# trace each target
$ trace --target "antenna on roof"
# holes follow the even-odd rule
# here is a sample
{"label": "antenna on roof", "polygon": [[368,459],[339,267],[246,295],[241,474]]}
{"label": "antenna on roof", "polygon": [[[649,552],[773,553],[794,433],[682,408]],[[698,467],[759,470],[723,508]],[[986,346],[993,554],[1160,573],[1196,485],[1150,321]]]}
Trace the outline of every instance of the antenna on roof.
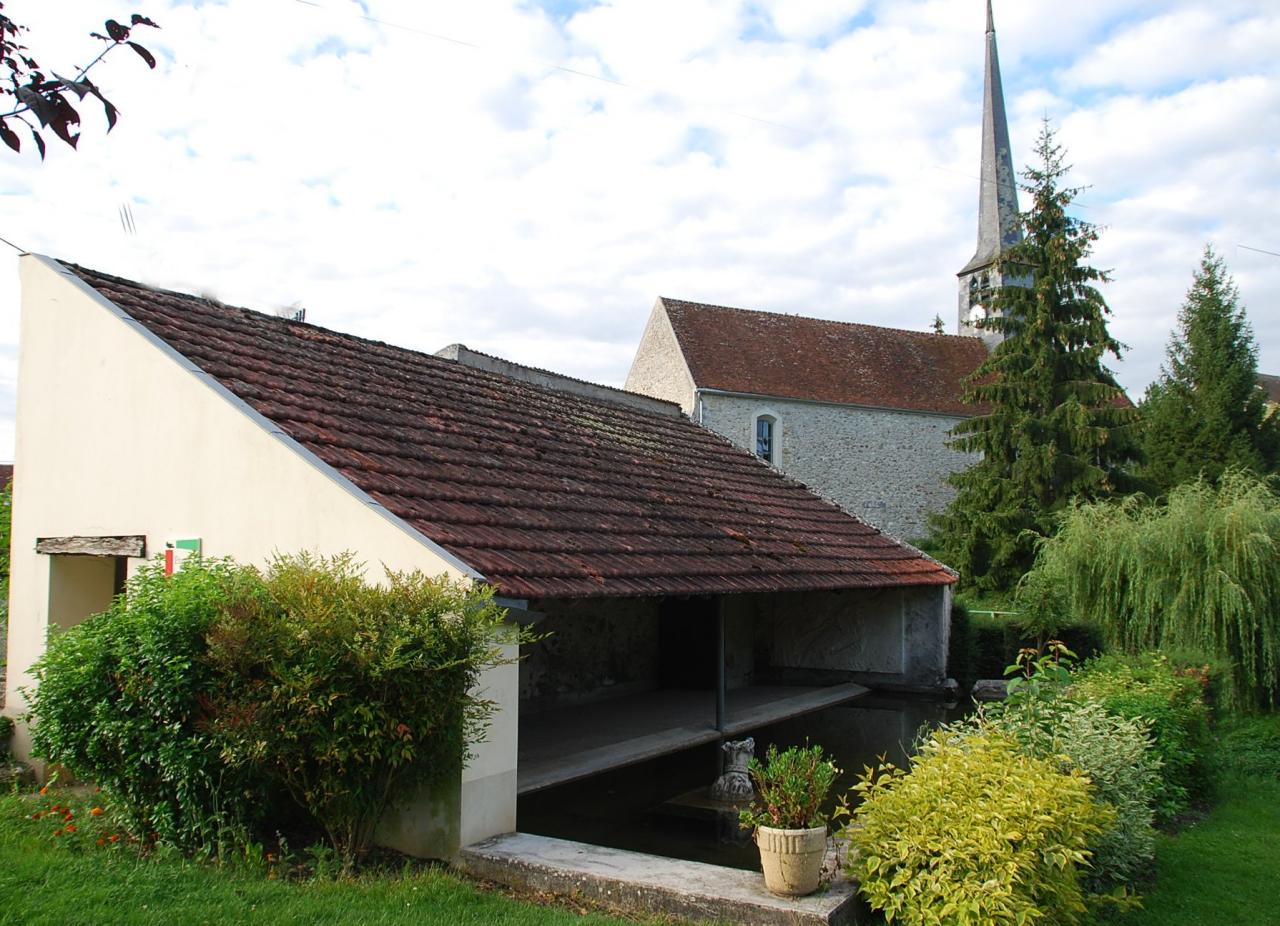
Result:
{"label": "antenna on roof", "polygon": [[275,314],[280,317],[290,321],[299,322],[305,321],[306,309],[302,306],[300,301],[296,301],[288,306],[283,306],[276,309]]}

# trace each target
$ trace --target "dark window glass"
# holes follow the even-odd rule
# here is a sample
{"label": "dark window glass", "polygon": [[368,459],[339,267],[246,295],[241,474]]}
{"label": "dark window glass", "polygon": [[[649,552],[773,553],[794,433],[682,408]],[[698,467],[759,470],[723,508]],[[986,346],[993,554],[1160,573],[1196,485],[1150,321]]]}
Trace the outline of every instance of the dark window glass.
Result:
{"label": "dark window glass", "polygon": [[761,458],[772,463],[773,455],[773,421],[765,417],[757,418],[756,437],[757,446],[756,453]]}

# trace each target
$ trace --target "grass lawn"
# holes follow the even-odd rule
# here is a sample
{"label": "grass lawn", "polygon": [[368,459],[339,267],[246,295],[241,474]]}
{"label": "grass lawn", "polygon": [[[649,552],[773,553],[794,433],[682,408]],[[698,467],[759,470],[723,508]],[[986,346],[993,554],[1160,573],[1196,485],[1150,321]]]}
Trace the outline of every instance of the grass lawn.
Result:
{"label": "grass lawn", "polygon": [[1207,818],[1173,836],[1161,836],[1157,845],[1158,881],[1144,898],[1144,909],[1127,915],[1120,921],[1126,926],[1261,926],[1280,923],[1280,781],[1257,778],[1241,778],[1224,781],[1221,801]]}
{"label": "grass lawn", "polygon": [[395,924],[509,924],[513,926],[600,926],[636,923],[593,913],[583,916],[567,908],[540,906],[481,889],[442,869],[423,869],[403,874],[386,874],[362,880],[289,883],[267,880],[261,872],[238,875],[233,871],[178,860],[140,860],[128,853],[90,846],[79,850],[53,845],[47,830],[22,819],[29,808],[18,797],[0,797],[0,924],[39,926],[178,924],[343,924],[347,926],[391,926]]}

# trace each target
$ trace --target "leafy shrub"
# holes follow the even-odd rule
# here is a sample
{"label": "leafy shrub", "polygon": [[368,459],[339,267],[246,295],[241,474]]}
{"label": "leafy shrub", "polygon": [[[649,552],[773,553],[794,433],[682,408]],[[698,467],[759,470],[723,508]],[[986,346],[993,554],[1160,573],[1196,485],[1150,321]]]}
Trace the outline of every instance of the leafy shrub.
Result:
{"label": "leafy shrub", "polygon": [[302,555],[274,559],[259,584],[235,586],[210,634],[208,660],[218,679],[214,730],[228,767],[251,770],[279,782],[325,831],[339,857],[349,867],[367,847],[380,818],[393,800],[458,773],[470,743],[481,735],[495,705],[472,692],[484,669],[505,662],[500,644],[525,642],[526,636],[503,625],[505,611],[493,603],[491,590],[421,574],[389,572],[386,585],[369,585],[362,579],[363,567],[347,555],[326,559]]}
{"label": "leafy shrub", "polygon": [[1161,781],[1155,800],[1157,821],[1166,822],[1208,798],[1212,789],[1210,762],[1211,744],[1208,709],[1204,699],[1205,683],[1200,675],[1180,672],[1162,654],[1147,654],[1139,657],[1112,655],[1100,657],[1082,666],[1075,674],[1070,692],[1074,699],[1093,701],[1116,716],[1142,720],[1150,725],[1154,753],[1159,760]]}
{"label": "leafy shrub", "polygon": [[1223,692],[1226,707],[1265,707],[1280,704],[1280,500],[1271,483],[1239,471],[1227,471],[1217,488],[1203,481],[1173,488],[1165,504],[1150,503],[1137,496],[1118,503],[1079,504],[1065,513],[1058,533],[1043,543],[1034,570],[1066,577],[1065,592],[1072,612],[1097,623],[1104,628],[1109,644],[1132,655],[1147,650],[1199,649],[1209,652],[1231,668]]}
{"label": "leafy shrub", "polygon": [[779,752],[775,744],[769,744],[764,764],[752,757],[748,770],[755,785],[756,795],[750,808],[740,811],[740,824],[744,829],[765,826],[784,829],[804,829],[826,825],[826,815],[820,810],[840,771],[830,759],[825,756],[820,746],[792,747]]}
{"label": "leafy shrub", "polygon": [[7,755],[11,738],[14,731],[14,722],[9,716],[0,715],[0,756]]}
{"label": "leafy shrub", "polygon": [[1269,713],[1262,715],[1232,718],[1220,727],[1215,761],[1220,771],[1242,775],[1280,779],[1280,713]]}
{"label": "leafy shrub", "polygon": [[1017,741],[1024,751],[1058,766],[1060,770],[1077,769],[1091,781],[1093,798],[1112,806],[1116,819],[1089,840],[1093,863],[1085,884],[1090,891],[1100,895],[1119,885],[1130,885],[1149,872],[1154,859],[1154,803],[1161,785],[1159,762],[1154,753],[1147,722],[1113,715],[1095,703],[1058,699],[1041,709],[1034,726],[1027,726],[1024,712],[995,709],[987,713],[986,720],[965,722],[971,727],[985,724]]}
{"label": "leafy shrub", "polygon": [[[961,639],[956,639],[957,630],[953,623],[952,652],[968,657],[966,662],[952,665],[950,674],[968,688],[977,679],[997,679],[1003,677],[1005,669],[1021,649],[1038,646],[1036,635],[1028,634],[1015,619],[1003,616],[990,616],[971,611]],[[1073,620],[1061,626],[1055,636],[1084,660],[1102,653],[1104,643],[1101,630],[1094,624]]]}
{"label": "leafy shrub", "polygon": [[254,823],[263,807],[261,778],[223,762],[208,729],[210,699],[222,682],[206,658],[205,638],[229,590],[254,582],[254,573],[223,561],[192,562],[173,577],[166,577],[159,561],[143,565],[129,583],[128,594],[117,598],[108,610],[50,638],[46,653],[32,669],[38,686],[27,691],[34,753],[97,783],[116,797],[130,831],[193,850],[214,839],[217,830],[233,822]]}
{"label": "leafy shrub", "polygon": [[1052,763],[1026,755],[1012,738],[991,731],[962,736],[952,731],[935,731],[925,742],[909,773],[889,766],[867,771],[856,787],[865,797],[842,834],[852,842],[847,867],[865,899],[891,923],[949,926],[953,924],[1018,924],[1035,920],[1067,924],[1077,922],[1086,910],[1080,876],[1089,859],[1088,844],[1113,823],[1114,810],[1091,799],[1089,782],[1079,771],[1061,772]]}

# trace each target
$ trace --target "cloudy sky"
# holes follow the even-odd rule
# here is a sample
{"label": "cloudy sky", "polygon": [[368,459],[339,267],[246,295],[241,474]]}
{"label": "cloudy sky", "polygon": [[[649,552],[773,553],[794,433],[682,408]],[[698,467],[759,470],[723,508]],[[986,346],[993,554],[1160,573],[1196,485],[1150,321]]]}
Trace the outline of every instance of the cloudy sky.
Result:
{"label": "cloudy sky", "polygon": [[[266,310],[301,302],[313,323],[430,351],[452,342],[596,381],[620,384],[657,295],[923,330],[938,313],[955,332],[956,273],[975,249],[984,0],[484,0],[445,3],[404,0],[140,0],[116,10],[110,0],[6,0],[6,13],[31,27],[27,43],[44,65],[65,74],[97,52],[88,32],[137,10],[164,27],[138,36],[161,60],[155,73],[123,48],[92,73],[123,113],[112,135],[88,102],[79,154],[52,141],[47,162],[0,149],[0,235],[19,246],[120,275]],[[1228,260],[1254,324],[1264,369],[1280,373],[1280,255],[1280,233],[1280,5],[1271,0],[997,0],[995,13],[1016,164],[1024,167],[1043,117],[1057,125],[1081,193],[1076,214],[1105,227],[1094,262],[1111,270],[1112,332],[1131,348],[1116,368],[1124,385],[1138,394],[1157,372],[1176,312],[1206,242]],[[19,300],[14,250],[0,249],[0,386],[0,459],[11,459]]]}

